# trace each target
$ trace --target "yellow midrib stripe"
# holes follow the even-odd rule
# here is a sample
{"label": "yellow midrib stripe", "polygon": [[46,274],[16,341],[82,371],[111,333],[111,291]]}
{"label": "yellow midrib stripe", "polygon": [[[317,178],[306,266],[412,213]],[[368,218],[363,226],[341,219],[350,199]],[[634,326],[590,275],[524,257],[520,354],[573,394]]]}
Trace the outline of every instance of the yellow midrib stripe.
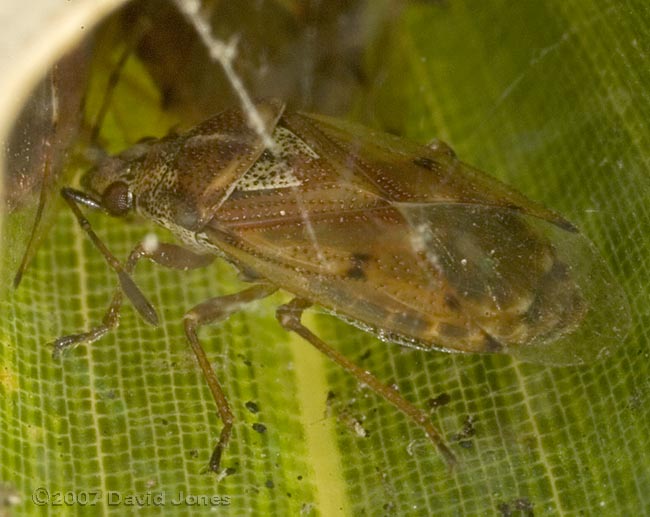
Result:
{"label": "yellow midrib stripe", "polygon": [[[310,462],[314,475],[314,484],[317,489],[314,502],[319,513],[324,516],[351,515],[351,509],[342,468],[342,461],[336,438],[334,419],[325,418],[327,392],[330,388],[326,375],[327,358],[295,333],[290,333],[289,346],[293,356],[296,385],[296,395],[301,411],[301,416]],[[302,321],[310,329],[315,328],[313,315],[305,314]]]}

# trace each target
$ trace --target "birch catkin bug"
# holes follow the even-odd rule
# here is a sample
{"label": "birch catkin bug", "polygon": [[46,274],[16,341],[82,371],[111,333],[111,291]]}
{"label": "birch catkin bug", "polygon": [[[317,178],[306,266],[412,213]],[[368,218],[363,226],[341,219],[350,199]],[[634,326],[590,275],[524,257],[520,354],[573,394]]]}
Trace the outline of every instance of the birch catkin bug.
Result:
{"label": "birch catkin bug", "polygon": [[[247,116],[238,108],[222,112],[185,133],[141,143],[100,163],[82,178],[83,191],[66,188],[61,192],[82,226],[116,272],[121,283],[101,325],[87,332],[60,338],[55,343],[55,352],[99,339],[117,324],[123,292],[147,322],[157,324],[157,313],[129,276],[141,257],[178,270],[207,266],[216,256],[233,263],[253,285],[239,293],[207,300],[184,315],[185,332],[217,405],[223,428],[209,463],[216,472],[235,420],[222,388],[197,337],[197,327],[224,320],[247,303],[283,289],[296,296],[276,312],[282,327],[298,334],[419,425],[451,466],[456,458],[423,409],[418,409],[391,388],[332,348],[301,324],[301,313],[314,303],[386,341],[429,350],[509,353],[525,359],[552,364],[581,364],[604,354],[622,339],[626,324],[625,300],[601,258],[570,222],[462,162],[441,142],[427,147],[318,115],[286,112],[281,101],[269,100],[255,104],[276,146],[266,150],[261,137],[247,125]],[[170,230],[183,245],[136,246],[124,264],[120,264],[96,236],[81,211],[80,204],[118,217],[134,212]]]}

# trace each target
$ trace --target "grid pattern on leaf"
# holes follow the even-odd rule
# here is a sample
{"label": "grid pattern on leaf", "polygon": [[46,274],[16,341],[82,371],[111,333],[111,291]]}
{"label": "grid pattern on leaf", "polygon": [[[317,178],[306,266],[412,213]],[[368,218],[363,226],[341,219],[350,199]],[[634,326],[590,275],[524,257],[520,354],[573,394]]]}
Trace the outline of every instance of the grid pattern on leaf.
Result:
{"label": "grid pattern on leaf", "polygon": [[[433,134],[449,141],[462,158],[498,175],[530,196],[558,210],[580,226],[603,253],[628,295],[634,323],[626,344],[610,360],[581,368],[551,368],[519,363],[507,357],[456,356],[407,350],[384,343],[318,312],[307,319],[317,333],[385,381],[397,384],[404,396],[420,406],[445,392],[451,401],[432,415],[462,461],[458,470],[450,475],[419,429],[350,378],[278,328],[273,309],[287,297],[279,294],[220,325],[201,331],[201,338],[239,418],[225,463],[237,471],[219,484],[201,472],[220,426],[208,391],[188,350],[180,321],[183,312],[201,300],[242,287],[225,264],[186,274],[166,271],[141,263],[135,277],[161,314],[161,329],[147,328],[128,307],[118,330],[90,348],[80,348],[54,362],[45,342],[100,321],[116,280],[67,213],[61,212],[18,291],[2,298],[0,332],[0,488],[19,494],[24,512],[34,513],[29,494],[40,485],[54,492],[97,490],[133,494],[152,492],[230,495],[232,514],[320,513],[339,506],[351,514],[487,514],[531,506],[536,513],[592,514],[637,512],[650,505],[646,488],[650,482],[649,320],[646,286],[650,285],[647,159],[650,75],[644,54],[650,40],[650,13],[642,0],[557,1],[548,3],[461,0],[452,2],[413,3],[391,31],[393,54],[367,57],[369,64],[386,72],[358,105],[361,114],[371,106],[375,123],[426,142]],[[97,216],[92,223],[118,257],[123,257],[148,229],[125,225]],[[470,416],[475,434],[458,438]],[[250,400],[261,408],[255,415],[244,406]],[[123,508],[103,506],[105,513],[119,514]],[[267,426],[264,434],[252,429],[255,421]],[[355,434],[357,420],[369,436]]]}

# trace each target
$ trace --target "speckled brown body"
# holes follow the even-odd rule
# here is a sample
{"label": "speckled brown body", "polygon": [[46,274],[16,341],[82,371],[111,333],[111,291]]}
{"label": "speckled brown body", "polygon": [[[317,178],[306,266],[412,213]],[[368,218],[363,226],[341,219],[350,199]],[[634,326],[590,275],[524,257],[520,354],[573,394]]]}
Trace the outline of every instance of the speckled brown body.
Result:
{"label": "speckled brown body", "polygon": [[265,101],[256,105],[277,147],[273,151],[265,150],[261,139],[249,126],[240,110],[225,111],[184,134],[141,145],[108,160],[84,179],[85,188],[99,196],[116,180],[128,184],[138,213],[163,225],[194,250],[221,255],[246,272],[323,307],[386,340],[419,347],[466,352],[505,351],[555,339],[579,323],[585,308],[579,287],[572,281],[571,266],[557,257],[552,232],[575,233],[575,228],[564,219],[458,160],[444,143],[427,147],[320,116],[285,112],[280,101]]}

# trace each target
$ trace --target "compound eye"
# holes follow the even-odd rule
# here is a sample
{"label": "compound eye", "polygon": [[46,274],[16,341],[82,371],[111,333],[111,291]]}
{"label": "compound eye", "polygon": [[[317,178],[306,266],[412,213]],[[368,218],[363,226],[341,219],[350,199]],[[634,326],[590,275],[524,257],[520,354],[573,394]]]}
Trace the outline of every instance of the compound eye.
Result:
{"label": "compound eye", "polygon": [[133,208],[133,195],[127,184],[121,181],[116,181],[107,187],[102,196],[102,206],[106,209],[108,213],[114,216],[123,216]]}

